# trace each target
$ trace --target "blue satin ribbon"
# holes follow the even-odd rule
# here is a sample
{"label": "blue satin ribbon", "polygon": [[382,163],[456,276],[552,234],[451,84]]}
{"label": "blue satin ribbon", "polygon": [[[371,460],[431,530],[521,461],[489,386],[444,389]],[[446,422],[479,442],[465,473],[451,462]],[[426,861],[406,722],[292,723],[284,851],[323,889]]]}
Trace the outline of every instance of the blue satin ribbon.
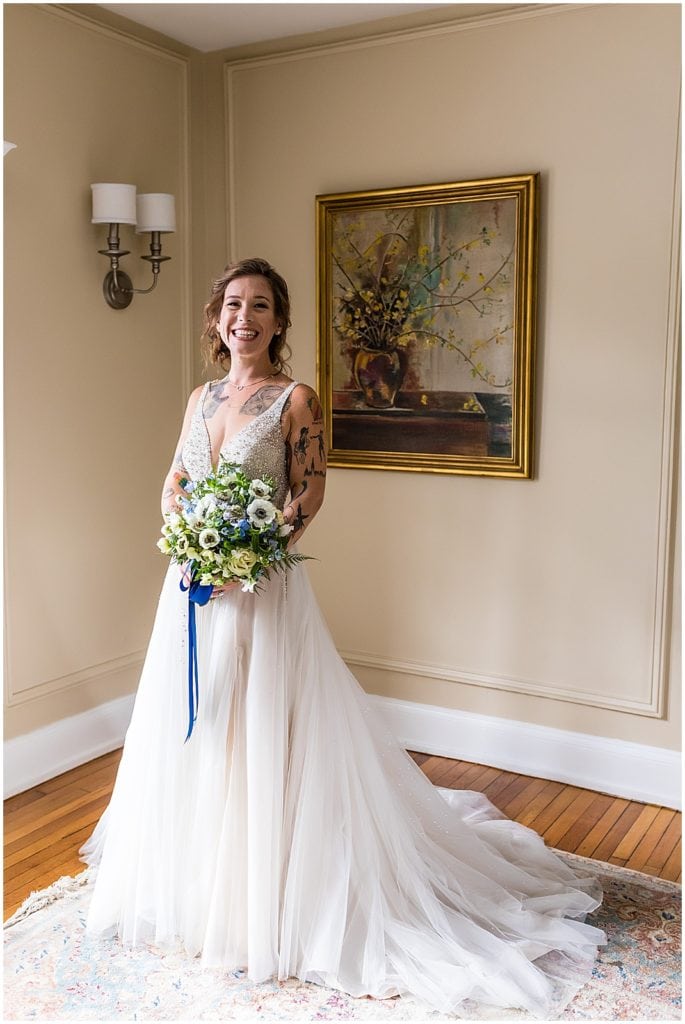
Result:
{"label": "blue satin ribbon", "polygon": [[186,741],[190,738],[197,715],[197,709],[199,702],[199,690],[195,609],[196,604],[203,606],[207,604],[213,591],[213,585],[202,585],[197,579],[193,579],[193,572],[195,568],[195,563],[191,561],[186,569],[179,585],[181,590],[188,593],[188,682],[189,724]]}

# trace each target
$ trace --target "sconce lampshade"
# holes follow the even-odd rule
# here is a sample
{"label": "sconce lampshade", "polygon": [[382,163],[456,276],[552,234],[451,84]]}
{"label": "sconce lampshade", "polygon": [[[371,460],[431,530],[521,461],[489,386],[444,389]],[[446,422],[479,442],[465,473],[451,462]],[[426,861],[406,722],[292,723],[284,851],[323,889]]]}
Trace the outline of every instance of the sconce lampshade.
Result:
{"label": "sconce lampshade", "polygon": [[92,223],[112,223],[136,225],[136,185],[109,183],[91,184],[93,206],[92,207]]}
{"label": "sconce lampshade", "polygon": [[138,194],[137,199],[137,216],[136,233],[153,232],[175,232],[176,228],[175,209],[175,203],[173,194],[151,193],[153,194]]}

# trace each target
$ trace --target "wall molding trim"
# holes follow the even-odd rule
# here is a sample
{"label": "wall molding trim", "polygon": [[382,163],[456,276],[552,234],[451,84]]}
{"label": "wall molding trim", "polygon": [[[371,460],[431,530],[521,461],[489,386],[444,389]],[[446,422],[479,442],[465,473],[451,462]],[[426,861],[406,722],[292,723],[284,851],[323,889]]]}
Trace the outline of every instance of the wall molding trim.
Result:
{"label": "wall molding trim", "polygon": [[141,670],[146,650],[141,649],[125,655],[110,659],[104,662],[95,664],[65,675],[52,678],[17,691],[8,686],[6,701],[6,707],[17,707],[45,696],[60,693],[86,682],[104,677],[123,670],[134,668]]}
{"label": "wall molding trim", "polygon": [[133,708],[135,694],[130,694],[97,706],[85,712],[65,718],[46,726],[4,742],[4,799],[10,797],[122,746]]}
{"label": "wall molding trim", "polygon": [[383,713],[392,729],[406,748],[435,755],[480,763],[505,770],[561,782],[628,799],[681,809],[681,757],[677,751],[501,718],[373,695],[373,703]]}
{"label": "wall molding trim", "polygon": [[325,55],[364,49],[454,33],[502,23],[513,22],[550,15],[566,14],[601,6],[596,3],[564,4],[543,3],[522,5],[510,10],[487,12],[426,25],[378,32],[336,42],[303,44],[301,40],[291,48],[261,55],[226,57],[224,68],[237,70]]}
{"label": "wall molding trim", "polygon": [[[462,711],[369,695],[405,748],[435,755],[480,763],[507,770],[596,790],[616,796],[679,809],[681,805],[680,780],[680,754],[676,751]],[[136,697],[132,694],[4,742],[4,798],[8,798],[122,746]]]}
{"label": "wall molding trim", "polygon": [[658,717],[652,703],[612,697],[597,691],[574,690],[530,680],[470,672],[457,668],[408,660],[399,660],[360,651],[340,651],[341,655],[348,666],[353,666],[434,680],[441,680],[539,697],[652,717]]}

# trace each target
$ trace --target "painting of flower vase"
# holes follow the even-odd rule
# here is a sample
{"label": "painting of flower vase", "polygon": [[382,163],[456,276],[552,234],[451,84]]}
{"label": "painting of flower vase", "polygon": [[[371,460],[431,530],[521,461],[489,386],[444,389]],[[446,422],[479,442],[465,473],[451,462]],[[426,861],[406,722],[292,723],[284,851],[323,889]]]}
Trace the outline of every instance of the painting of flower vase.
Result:
{"label": "painting of flower vase", "polygon": [[318,342],[319,388],[326,418],[332,466],[524,477],[532,476],[533,392],[538,174],[374,192],[342,193],[317,197],[319,309]]}

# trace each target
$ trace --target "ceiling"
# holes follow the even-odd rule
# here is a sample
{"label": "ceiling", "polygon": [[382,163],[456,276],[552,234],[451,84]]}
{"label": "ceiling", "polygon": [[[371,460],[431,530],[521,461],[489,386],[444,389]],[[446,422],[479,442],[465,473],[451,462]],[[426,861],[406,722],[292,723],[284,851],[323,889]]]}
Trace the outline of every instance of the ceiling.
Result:
{"label": "ceiling", "polygon": [[[198,3],[98,4],[103,8],[150,28],[203,52],[218,50],[356,24],[441,7],[444,3],[297,3]],[[462,8],[465,15],[488,6],[483,4],[452,4]]]}

